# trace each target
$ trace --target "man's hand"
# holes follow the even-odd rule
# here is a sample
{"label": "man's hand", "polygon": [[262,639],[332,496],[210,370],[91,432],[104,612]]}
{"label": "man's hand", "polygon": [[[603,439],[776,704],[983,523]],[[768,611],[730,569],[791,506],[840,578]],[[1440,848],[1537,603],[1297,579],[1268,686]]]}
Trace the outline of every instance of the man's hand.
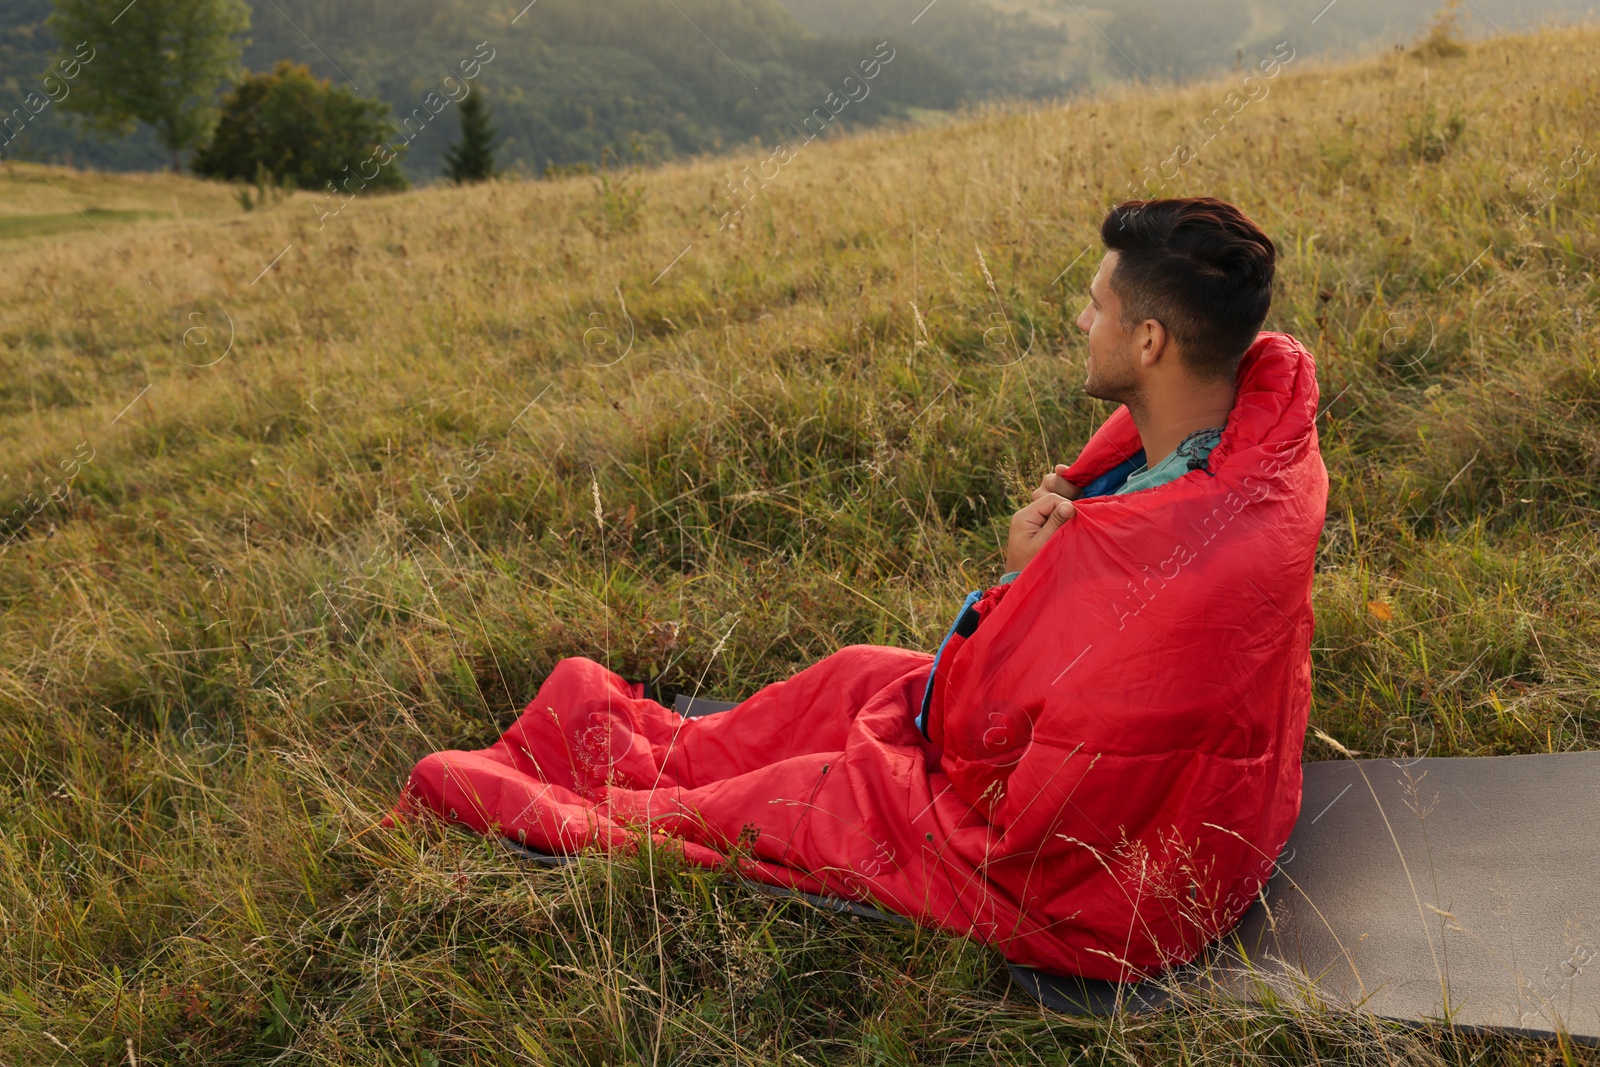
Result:
{"label": "man's hand", "polygon": [[1038,553],[1050,536],[1075,514],[1075,508],[1071,501],[1056,493],[1036,493],[1034,501],[1015,514],[1010,525],[1005,564],[1007,572],[1020,570]]}
{"label": "man's hand", "polygon": [[1045,474],[1040,484],[1032,493],[1032,499],[1036,501],[1046,494],[1054,494],[1068,500],[1076,500],[1081,496],[1082,488],[1067,480],[1064,476],[1069,467],[1064,464],[1057,464],[1053,473]]}

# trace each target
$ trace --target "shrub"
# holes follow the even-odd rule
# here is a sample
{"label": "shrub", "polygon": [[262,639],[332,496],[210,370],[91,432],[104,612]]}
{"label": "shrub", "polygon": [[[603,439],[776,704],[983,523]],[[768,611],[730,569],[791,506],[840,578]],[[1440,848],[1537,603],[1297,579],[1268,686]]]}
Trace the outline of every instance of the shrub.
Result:
{"label": "shrub", "polygon": [[315,78],[306,66],[281,60],[270,74],[245,74],[224,99],[221,116],[210,141],[196,154],[191,167],[197,175],[229,180],[254,181],[262,169],[279,183],[317,190],[357,175],[365,186],[397,190],[409,185],[389,150],[377,151],[389,133],[383,119],[388,107],[377,100],[359,97],[347,89]]}
{"label": "shrub", "polygon": [[1435,58],[1441,59],[1464,55],[1467,49],[1462,38],[1460,0],[1448,0],[1436,14],[1428,29],[1410,53],[1416,58],[1423,59]]}
{"label": "shrub", "polygon": [[[603,238],[636,231],[641,223],[646,194],[640,183],[642,168],[637,165],[625,170],[621,166],[616,154],[609,147],[602,149],[595,187],[595,206],[585,219],[586,225],[598,236]],[[636,140],[632,150],[637,158],[642,152]]]}
{"label": "shrub", "polygon": [[1467,119],[1461,112],[1453,109],[1448,117],[1441,122],[1435,106],[1429,101],[1419,117],[1407,120],[1406,125],[1407,142],[1410,153],[1415,159],[1436,163],[1443,159],[1462,138],[1467,130]]}

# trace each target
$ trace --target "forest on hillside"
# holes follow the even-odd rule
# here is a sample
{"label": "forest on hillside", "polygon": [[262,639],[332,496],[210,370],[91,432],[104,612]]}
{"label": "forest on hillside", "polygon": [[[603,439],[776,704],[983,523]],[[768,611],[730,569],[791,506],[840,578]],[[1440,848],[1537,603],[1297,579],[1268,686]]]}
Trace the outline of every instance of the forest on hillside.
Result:
{"label": "forest on hillside", "polygon": [[[841,131],[997,98],[1066,96],[1121,80],[1182,81],[1252,61],[1288,39],[1299,56],[1334,55],[1411,39],[1438,14],[1440,0],[1299,0],[1287,5],[1251,0],[1101,0],[1088,7],[1070,0],[538,0],[525,7],[477,0],[252,0],[253,19],[241,65],[262,72],[289,58],[406,116],[481,41],[495,49],[481,81],[501,135],[500,164],[526,173],[609,158],[647,163],[786,138],[881,41],[889,41],[895,55],[863,99],[847,107],[829,129]],[[97,140],[59,110],[32,123],[4,155],[122,170],[154,169],[167,158],[147,128],[111,141]],[[52,0],[0,0],[0,110],[10,111],[38,82],[57,46],[46,24]],[[1570,20],[1592,14],[1593,0],[1476,0],[1459,10],[1465,35],[1480,37],[1542,21]],[[434,179],[457,125],[450,115],[412,140],[402,166],[414,182]]]}
{"label": "forest on hillside", "polygon": [[[785,138],[867,59],[892,55],[863,93],[828,124],[831,132],[907,116],[907,108],[952,109],[968,98],[961,79],[916,48],[895,42],[880,50],[882,38],[821,36],[807,31],[771,0],[610,0],[602,7],[580,0],[543,0],[523,13],[477,0],[401,0],[381,5],[370,0],[278,0],[255,5],[243,67],[267,71],[281,57],[306,63],[316,73],[390,105],[397,117],[409,114],[485,41],[493,53],[478,79],[502,136],[500,163],[536,172],[551,164],[595,162],[605,148],[626,161],[648,162]],[[157,168],[165,157],[147,133],[103,145],[80,135],[64,115],[34,123],[18,146],[25,157],[73,161],[115,169]],[[50,0],[0,0],[0,90],[20,99],[46,68],[54,42],[45,24]],[[456,134],[456,120],[448,116],[411,141],[403,165],[415,181],[438,175],[442,154]]]}

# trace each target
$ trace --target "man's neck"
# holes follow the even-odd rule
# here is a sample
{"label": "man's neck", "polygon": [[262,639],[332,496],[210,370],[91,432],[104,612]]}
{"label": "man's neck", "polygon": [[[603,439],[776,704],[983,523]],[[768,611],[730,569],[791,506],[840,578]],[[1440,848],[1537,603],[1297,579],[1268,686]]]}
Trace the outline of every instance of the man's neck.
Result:
{"label": "man's neck", "polygon": [[1139,434],[1145,452],[1147,466],[1152,468],[1170,455],[1185,438],[1196,431],[1224,426],[1233,405],[1233,391],[1230,387],[1226,396],[1219,394],[1177,409],[1156,409],[1155,405],[1130,406],[1130,412]]}

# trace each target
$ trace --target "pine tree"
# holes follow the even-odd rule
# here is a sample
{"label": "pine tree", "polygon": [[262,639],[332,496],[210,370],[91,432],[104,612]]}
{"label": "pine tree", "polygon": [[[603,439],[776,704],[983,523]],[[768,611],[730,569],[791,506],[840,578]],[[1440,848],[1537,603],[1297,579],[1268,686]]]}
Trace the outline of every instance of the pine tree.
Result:
{"label": "pine tree", "polygon": [[498,133],[490,123],[488,110],[480,88],[466,97],[460,105],[461,140],[446,153],[445,174],[458,183],[481,181],[495,176],[496,172],[493,155],[493,141]]}

